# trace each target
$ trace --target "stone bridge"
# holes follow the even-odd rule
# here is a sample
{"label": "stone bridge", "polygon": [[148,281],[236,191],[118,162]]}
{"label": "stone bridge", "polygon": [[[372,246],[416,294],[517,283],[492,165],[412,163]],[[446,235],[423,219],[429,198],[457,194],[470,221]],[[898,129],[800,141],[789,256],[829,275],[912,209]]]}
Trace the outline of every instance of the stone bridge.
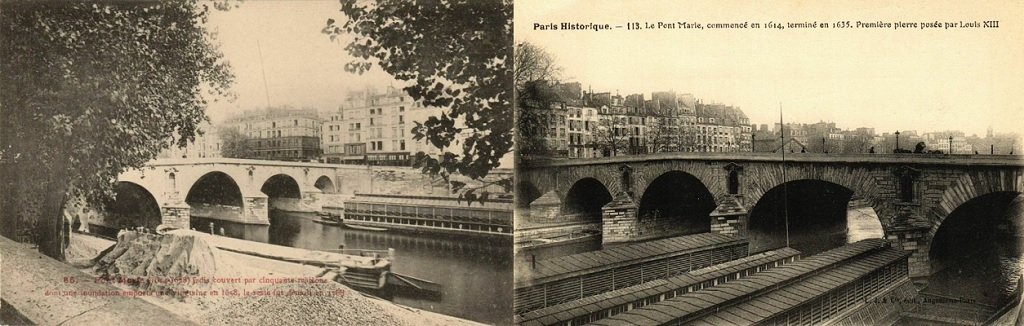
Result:
{"label": "stone bridge", "polygon": [[343,166],[314,163],[215,158],[212,159],[158,160],[149,163],[141,169],[128,171],[118,177],[118,192],[124,189],[139,188],[154,199],[158,206],[162,223],[188,229],[190,215],[209,217],[249,224],[269,224],[268,209],[272,208],[293,211],[320,211],[322,195],[340,193],[342,180],[338,175],[344,170],[366,171],[366,166]]}
{"label": "stone bridge", "polygon": [[[521,212],[528,207],[528,217],[533,223],[560,222],[581,217],[601,220],[605,244],[655,237],[674,228],[667,225],[675,222],[677,228],[705,228],[699,231],[746,235],[752,228],[772,223],[763,221],[771,218],[772,210],[762,207],[776,207],[775,214],[797,212],[801,196],[834,196],[835,200],[823,202],[821,210],[842,209],[842,219],[851,200],[870,206],[876,214],[886,237],[915,252],[911,259],[912,275],[927,275],[929,268],[928,256],[931,242],[947,217],[966,203],[985,198],[999,198],[1001,205],[1021,205],[1023,162],[1021,156],[892,154],[788,154],[785,160],[777,153],[666,153],[653,155],[575,160],[526,161],[520,164],[517,179],[517,202]],[[1019,218],[1001,227],[1016,229],[1016,237],[1021,237]],[[680,223],[675,217],[695,216],[703,221]],[[785,229],[788,242],[790,222],[787,216]],[[819,207],[806,208],[802,211],[813,213]],[[799,198],[786,198],[788,192]]]}
{"label": "stone bridge", "polygon": [[[190,217],[200,217],[246,224],[270,225],[269,209],[298,212],[321,211],[323,206],[341,206],[345,198],[358,193],[397,194],[428,196],[451,196],[450,188],[443,180],[425,175],[417,168],[406,167],[351,165],[219,158],[218,158],[156,160],[148,163],[141,169],[128,171],[120,175],[115,186],[115,201],[107,206],[104,213],[91,209],[80,209],[69,213],[94,224],[110,228],[119,228],[125,226],[142,226],[154,228],[161,223],[187,229],[191,223]],[[497,178],[509,177],[511,170],[497,169],[488,177]],[[470,180],[464,180],[469,184],[475,184]]]}

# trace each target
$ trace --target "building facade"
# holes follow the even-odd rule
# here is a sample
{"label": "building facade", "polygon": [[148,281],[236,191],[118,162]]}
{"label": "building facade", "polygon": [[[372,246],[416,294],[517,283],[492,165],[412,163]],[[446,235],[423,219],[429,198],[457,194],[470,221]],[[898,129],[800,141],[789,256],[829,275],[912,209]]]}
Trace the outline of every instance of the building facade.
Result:
{"label": "building facade", "polygon": [[441,114],[444,109],[433,107],[425,107],[404,92],[389,86],[386,91],[380,92],[370,89],[350,93],[340,111],[337,122],[328,122],[327,138],[324,142],[330,154],[325,155],[328,162],[337,163],[400,166],[410,165],[416,153],[423,152],[429,155],[437,155],[441,150],[422,141],[414,141],[412,130],[417,121],[422,122],[432,116]]}
{"label": "building facade", "polygon": [[323,152],[323,156],[322,160],[327,163],[341,163],[345,153],[345,135],[348,131],[347,126],[344,121],[344,112],[341,106],[335,111],[324,114],[320,113],[323,120],[321,127],[321,147]]}
{"label": "building facade", "polygon": [[194,141],[188,144],[184,147],[179,147],[173,143],[166,149],[156,156],[158,158],[168,159],[175,158],[215,158],[222,157],[221,152],[221,140],[218,135],[218,131],[214,126],[207,122],[203,122],[198,128],[203,133],[195,135]]}
{"label": "building facade", "polygon": [[316,109],[298,109],[287,107],[275,107],[259,110],[250,110],[229,119],[224,123],[225,127],[235,129],[245,136],[246,158],[255,159],[292,161],[317,161],[321,155],[321,139],[320,135],[322,122]]}

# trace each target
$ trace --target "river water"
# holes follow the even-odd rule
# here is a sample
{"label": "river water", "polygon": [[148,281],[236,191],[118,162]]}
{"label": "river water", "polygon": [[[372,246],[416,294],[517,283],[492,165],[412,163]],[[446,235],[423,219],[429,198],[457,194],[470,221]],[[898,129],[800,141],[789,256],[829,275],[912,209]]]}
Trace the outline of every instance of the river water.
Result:
{"label": "river water", "polygon": [[248,225],[196,217],[192,218],[193,229],[208,231],[210,222],[214,223],[216,231],[223,227],[227,236],[236,238],[307,249],[337,249],[341,244],[347,249],[371,249],[376,250],[395,249],[395,260],[392,266],[393,272],[433,281],[442,284],[444,293],[438,298],[399,293],[393,294],[392,301],[403,305],[490,324],[511,324],[512,298],[512,240],[461,236],[363,231],[323,225],[314,222],[315,214],[272,211],[270,215],[271,226]]}

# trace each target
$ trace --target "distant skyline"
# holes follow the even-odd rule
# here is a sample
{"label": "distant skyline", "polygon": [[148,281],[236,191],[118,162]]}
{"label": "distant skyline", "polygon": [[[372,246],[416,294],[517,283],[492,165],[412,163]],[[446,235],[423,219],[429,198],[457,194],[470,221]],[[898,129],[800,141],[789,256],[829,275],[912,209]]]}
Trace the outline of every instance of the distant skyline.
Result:
{"label": "distant skyline", "polygon": [[[620,92],[616,93],[616,90],[608,90],[588,89],[587,85],[581,82],[584,92],[592,91],[596,94],[603,93],[610,93],[614,96],[616,94],[624,98],[628,95],[638,94],[643,94],[645,100],[651,100],[653,92],[671,91],[675,91],[677,95],[688,94],[693,95],[695,99],[707,104],[718,104],[730,106],[737,106],[731,103],[719,101],[708,98],[703,98],[696,94],[689,92],[673,90],[669,89],[643,92],[624,93]],[[874,128],[870,126],[859,126],[849,125],[841,121],[836,121],[819,119],[812,121],[792,121],[789,117],[783,116],[784,124],[813,124],[822,122],[827,123],[834,123],[836,127],[845,130],[851,130],[865,127]],[[905,128],[898,131],[916,131],[920,133],[931,132],[961,131],[965,133],[965,136],[970,136],[975,133],[971,133],[958,129],[931,129],[925,130],[909,128]],[[759,126],[763,124],[768,125],[769,130],[779,122],[779,112],[777,108],[775,120],[764,122],[751,121],[751,124]],[[998,134],[1003,133],[1011,133],[1022,134],[1020,129],[1010,130],[1000,130],[993,128],[994,133]],[[875,132],[880,135],[884,133],[892,133],[898,130],[880,130],[876,128]],[[984,137],[987,129],[975,134],[980,137]],[[579,81],[571,80],[561,80],[562,83],[573,83]],[[748,112],[744,111],[745,115]]]}
{"label": "distant skyline", "polygon": [[[530,42],[549,51],[563,69],[562,80],[580,82],[585,89],[631,94],[673,90],[679,93],[689,93],[705,101],[737,106],[747,114],[753,124],[777,124],[781,104],[786,122],[807,123],[830,121],[845,129],[871,126],[879,134],[899,130],[935,131],[952,130],[983,136],[990,125],[996,132],[1019,132],[1024,116],[1024,66],[1019,61],[1024,55],[1024,44],[1018,41],[1024,34],[1024,26],[1014,14],[1024,9],[1019,2],[987,2],[953,8],[953,2],[850,3],[778,2],[758,4],[736,1],[724,2],[712,8],[699,7],[689,2],[544,1],[522,0],[516,3],[516,42]],[[938,30],[845,29],[841,30],[789,29],[781,30],[674,30],[548,31],[534,30],[534,23],[605,23],[622,26],[627,22],[781,22],[835,21],[841,19],[869,21],[921,21],[1002,20],[1000,29]]]}
{"label": "distant skyline", "polygon": [[[230,62],[235,75],[235,82],[231,89],[238,97],[233,103],[212,103],[206,112],[215,123],[242,111],[267,107],[267,94],[271,106],[291,105],[298,108],[311,107],[321,110],[336,109],[344,100],[347,90],[357,90],[369,86],[382,89],[390,85],[400,87],[405,85],[377,67],[361,76],[344,71],[344,65],[352,59],[344,49],[349,40],[340,38],[333,43],[321,30],[329,17],[342,22],[347,18],[340,12],[341,5],[336,1],[246,1],[228,11],[211,10],[208,28],[217,34],[215,42],[219,44],[226,61]],[[264,70],[266,75],[266,88],[263,75]]]}

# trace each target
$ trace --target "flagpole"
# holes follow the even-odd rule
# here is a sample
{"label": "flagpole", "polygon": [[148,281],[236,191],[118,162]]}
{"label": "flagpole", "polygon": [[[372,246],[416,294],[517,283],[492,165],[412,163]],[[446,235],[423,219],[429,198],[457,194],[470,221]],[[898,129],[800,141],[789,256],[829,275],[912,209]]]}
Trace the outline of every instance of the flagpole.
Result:
{"label": "flagpole", "polygon": [[789,223],[788,218],[788,192],[787,181],[788,181],[786,173],[785,155],[786,147],[784,132],[785,132],[781,101],[780,103],[780,132],[782,143],[781,149],[782,155],[782,174],[783,178],[782,182],[783,188],[783,212],[785,224],[785,228],[786,246],[789,248],[790,244]]}

